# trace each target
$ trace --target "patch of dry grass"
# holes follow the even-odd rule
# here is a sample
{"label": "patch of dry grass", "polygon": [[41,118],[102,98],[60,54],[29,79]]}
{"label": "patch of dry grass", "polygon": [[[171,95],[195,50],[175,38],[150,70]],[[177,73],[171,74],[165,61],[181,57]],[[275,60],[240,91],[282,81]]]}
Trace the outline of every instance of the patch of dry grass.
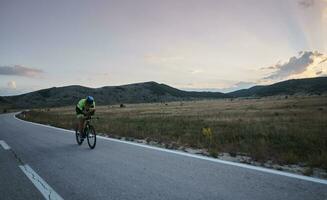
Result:
{"label": "patch of dry grass", "polygon": [[[174,143],[178,146],[201,148],[208,148],[208,139],[202,134],[203,128],[210,128],[212,132],[210,144],[210,155],[216,155],[220,152],[228,152],[232,154],[243,154],[248,155],[258,161],[263,161],[271,160],[276,163],[287,164],[302,163],[311,167],[319,167],[327,169],[327,96],[294,96],[289,98],[275,97],[256,99],[229,99],[164,103],[130,104],[121,109],[119,105],[105,106],[98,106],[96,114],[100,119],[95,121],[95,125],[98,132],[106,133],[118,137],[129,137],[168,144]],[[27,113],[25,119],[66,128],[73,128],[75,107],[64,107],[62,108],[38,109]]]}

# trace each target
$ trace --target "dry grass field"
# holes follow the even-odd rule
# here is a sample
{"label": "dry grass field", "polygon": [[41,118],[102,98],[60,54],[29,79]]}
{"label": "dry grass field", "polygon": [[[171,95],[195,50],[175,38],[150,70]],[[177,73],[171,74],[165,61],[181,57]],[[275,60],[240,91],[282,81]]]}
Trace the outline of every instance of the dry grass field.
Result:
{"label": "dry grass field", "polygon": [[[100,119],[94,121],[97,131],[111,136],[140,139],[144,139],[164,144],[169,148],[186,147],[207,149],[211,156],[216,157],[219,152],[228,152],[232,155],[247,155],[260,162],[270,161],[280,164],[299,164],[306,166],[327,169],[327,96],[280,96],[275,97],[256,99],[229,99],[160,103],[136,104],[128,104],[122,108],[118,105],[98,106],[96,114]],[[35,109],[25,114],[25,119],[33,121],[71,129],[73,126],[75,106],[70,107]]]}

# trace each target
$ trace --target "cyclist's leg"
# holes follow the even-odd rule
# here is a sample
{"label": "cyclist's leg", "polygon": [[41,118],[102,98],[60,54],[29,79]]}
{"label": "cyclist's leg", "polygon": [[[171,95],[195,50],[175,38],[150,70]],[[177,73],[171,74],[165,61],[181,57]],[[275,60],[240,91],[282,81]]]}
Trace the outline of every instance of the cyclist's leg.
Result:
{"label": "cyclist's leg", "polygon": [[85,121],[83,112],[77,107],[76,108],[76,115],[78,122],[78,128],[80,133],[83,133],[84,124],[84,120]]}
{"label": "cyclist's leg", "polygon": [[80,134],[81,133],[83,133],[84,124],[85,122],[84,115],[80,114],[79,116],[78,114],[78,118],[79,126],[78,126]]}

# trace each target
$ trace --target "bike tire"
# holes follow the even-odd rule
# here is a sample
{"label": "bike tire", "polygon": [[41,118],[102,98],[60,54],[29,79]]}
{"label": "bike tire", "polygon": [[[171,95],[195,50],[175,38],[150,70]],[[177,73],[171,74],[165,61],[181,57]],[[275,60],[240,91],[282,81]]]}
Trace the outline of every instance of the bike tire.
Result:
{"label": "bike tire", "polygon": [[89,127],[86,134],[87,134],[87,141],[90,148],[90,149],[94,149],[96,145],[96,132],[93,126],[89,126]]}
{"label": "bike tire", "polygon": [[75,130],[75,135],[77,144],[80,145],[83,143],[83,140],[80,136],[80,134],[77,127]]}

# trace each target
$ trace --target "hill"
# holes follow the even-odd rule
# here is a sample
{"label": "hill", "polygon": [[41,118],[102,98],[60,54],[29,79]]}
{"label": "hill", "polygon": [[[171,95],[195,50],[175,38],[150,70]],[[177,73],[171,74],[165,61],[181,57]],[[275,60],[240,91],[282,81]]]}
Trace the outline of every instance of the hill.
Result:
{"label": "hill", "polygon": [[167,85],[154,82],[147,82],[143,83],[139,83],[119,86],[108,86],[100,88],[90,88],[76,85],[63,87],[55,87],[36,91],[16,96],[1,97],[0,101],[5,102],[11,102],[12,107],[19,108],[51,107],[63,106],[76,104],[79,99],[83,98],[87,95],[93,95],[97,104],[102,105],[124,103],[146,103],[150,102],[173,101],[198,99],[215,98],[223,98],[228,96],[222,93],[210,92],[189,92],[176,89]]}
{"label": "hill", "polygon": [[233,92],[228,93],[229,96],[236,97],[254,97],[252,96],[259,97],[279,95],[287,95],[302,94],[306,95],[319,94],[326,93],[327,91],[327,77],[317,77],[317,78],[295,79],[285,81],[276,83],[271,85],[263,86],[255,86],[248,89],[244,89]]}
{"label": "hill", "polygon": [[124,85],[120,86],[109,86],[98,88],[90,88],[76,85],[63,87],[55,87],[36,91],[20,95],[14,96],[0,97],[0,104],[15,108],[55,107],[76,104],[79,99],[83,98],[87,95],[91,95],[95,97],[97,104],[102,105],[126,103],[143,103],[156,102],[179,101],[202,99],[249,97],[259,97],[279,95],[288,95],[301,94],[306,95],[327,93],[327,77],[320,77],[316,78],[289,80],[265,86],[255,86],[250,88],[224,94],[219,92],[205,92],[185,91],[174,88],[167,85],[154,82],[148,82]]}

